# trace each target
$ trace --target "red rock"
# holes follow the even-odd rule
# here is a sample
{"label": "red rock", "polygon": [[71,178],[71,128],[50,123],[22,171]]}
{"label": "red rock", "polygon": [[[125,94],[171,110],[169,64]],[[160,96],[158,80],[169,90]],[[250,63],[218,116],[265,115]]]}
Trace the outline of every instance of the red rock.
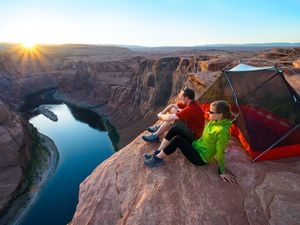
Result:
{"label": "red rock", "polygon": [[230,64],[231,64],[232,61],[225,61],[214,60],[210,61],[203,61],[200,63],[201,69],[201,71],[212,71],[210,72],[218,71],[222,71],[224,68]]}
{"label": "red rock", "polygon": [[[141,225],[164,224],[192,225],[197,224],[211,225],[230,224],[240,225],[249,224],[253,225],[276,224],[299,224],[300,217],[298,213],[300,198],[300,157],[282,160],[251,163],[247,154],[237,142],[231,142],[226,153],[226,168],[236,176],[237,184],[231,185],[221,180],[217,173],[217,165],[213,164],[200,167],[195,166],[185,159],[179,151],[167,158],[164,166],[150,169],[143,165],[143,154],[149,151],[147,146],[139,136],[131,143],[98,166],[88,178],[80,185],[79,202],[74,216],[70,225],[99,224],[137,224]],[[150,145],[150,149],[155,149],[155,145]]]}
{"label": "red rock", "polygon": [[2,212],[14,198],[18,187],[22,181],[30,159],[30,143],[31,143],[29,134],[27,130],[24,126],[24,120],[17,116],[14,112],[10,111],[6,105],[0,100],[0,116],[1,120],[0,127],[0,190],[0,212]]}
{"label": "red rock", "polygon": [[[0,98],[5,104],[0,103],[0,210],[11,198],[22,177],[22,172],[31,157],[28,146],[30,142],[23,120],[11,111],[19,107],[27,94],[51,87],[59,86],[65,97],[72,101],[90,105],[101,105],[100,113],[105,113],[113,125],[117,127],[122,138],[121,145],[125,145],[148,125],[154,122],[156,112],[173,98],[183,86],[190,85],[189,75],[194,75],[192,82],[199,86],[210,84],[224,67],[241,59],[262,57],[279,60],[288,64],[293,60],[298,67],[299,49],[290,49],[266,51],[264,55],[254,52],[235,52],[215,51],[211,52],[195,51],[191,53],[161,54],[153,55],[146,53],[134,53],[125,49],[103,47],[99,50],[90,47],[78,46],[65,46],[47,50],[47,60],[39,63],[33,60],[21,64],[16,56],[0,54]],[[228,159],[234,159],[226,165],[237,176],[238,186],[232,186],[223,183],[216,174],[214,165],[201,168],[193,166],[178,153],[168,159],[165,167],[150,170],[144,167],[142,155],[148,146],[137,139],[122,150],[100,165],[81,186],[80,199],[72,224],[160,224],[277,224],[296,224],[299,219],[298,214],[294,214],[299,206],[299,158],[251,164],[244,152],[238,148],[228,152]],[[286,175],[288,184],[297,188],[288,193],[283,191],[286,187],[283,183]],[[299,90],[297,77],[289,76],[290,82]]]}
{"label": "red rock", "polygon": [[300,69],[300,59],[296,60],[293,62],[293,64],[295,68]]}

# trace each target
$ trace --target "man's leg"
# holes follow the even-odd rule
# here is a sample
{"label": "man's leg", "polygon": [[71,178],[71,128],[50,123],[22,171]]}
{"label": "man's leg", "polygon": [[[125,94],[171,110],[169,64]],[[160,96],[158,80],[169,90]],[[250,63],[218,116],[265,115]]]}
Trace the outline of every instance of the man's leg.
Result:
{"label": "man's leg", "polygon": [[169,111],[169,113],[174,114],[178,112],[178,108],[174,106],[175,107],[172,107]]}
{"label": "man's leg", "polygon": [[155,135],[160,136],[164,134],[165,132],[169,130],[172,125],[172,123],[170,122],[163,122],[160,126],[158,130],[155,132],[154,133]]}
{"label": "man's leg", "polygon": [[[181,133],[177,133],[183,136],[192,141],[194,140],[194,135],[190,128],[188,128],[184,122],[180,120],[178,120],[174,122],[164,122],[159,129],[155,132],[148,136],[142,136],[142,138],[144,141],[151,142],[159,142],[159,136],[160,136],[172,127],[176,126],[180,128],[182,131]],[[172,112],[174,112],[178,110],[177,107],[173,107],[169,110]]]}
{"label": "man's leg", "polygon": [[170,130],[168,132],[165,137],[162,141],[158,149],[156,149],[160,151],[162,150],[168,145],[172,138],[173,138],[178,135],[183,137],[189,141],[190,142],[194,141],[191,139],[190,134],[187,135],[184,130],[176,126],[172,126]]}
{"label": "man's leg", "polygon": [[162,135],[172,127],[172,122],[163,122],[161,126],[160,126],[158,130],[150,135],[146,135],[142,136],[142,138],[144,141],[151,142],[159,142],[159,137]]}
{"label": "man's leg", "polygon": [[[173,123],[174,122],[168,122],[164,121],[161,125],[160,123],[160,128],[155,132],[154,133],[155,135],[160,136],[164,134],[165,132],[169,130]],[[176,107],[172,107],[167,113],[172,114],[176,114],[174,113],[178,112],[178,108]]]}
{"label": "man's leg", "polygon": [[193,132],[183,121],[178,119],[179,120],[177,120],[173,123],[173,127],[177,127],[177,134],[184,137],[186,139],[190,141],[191,142],[195,140],[195,136]]}

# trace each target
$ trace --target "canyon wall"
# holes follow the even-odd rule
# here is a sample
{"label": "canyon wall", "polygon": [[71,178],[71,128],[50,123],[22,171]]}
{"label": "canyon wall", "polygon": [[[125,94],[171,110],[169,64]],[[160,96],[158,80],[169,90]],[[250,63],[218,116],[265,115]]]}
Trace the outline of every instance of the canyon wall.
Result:
{"label": "canyon wall", "polygon": [[1,192],[0,201],[0,211],[5,208],[14,197],[18,186],[22,181],[31,157],[30,144],[30,135],[28,129],[28,123],[21,117],[17,111],[22,105],[27,95],[49,88],[57,87],[60,93],[74,103],[85,103],[91,106],[95,106],[94,110],[107,117],[112,124],[117,128],[121,138],[119,147],[126,145],[139,133],[156,120],[156,113],[169,102],[188,81],[189,72],[199,72],[201,68],[198,63],[199,59],[192,57],[166,56],[162,57],[154,56],[149,57],[130,55],[126,50],[126,56],[110,58],[107,62],[107,57],[62,55],[44,55],[45,61],[33,57],[25,59],[13,52],[0,53],[0,99],[1,105],[0,120],[0,130],[1,134],[0,143],[1,148],[0,185]]}
{"label": "canyon wall", "polygon": [[2,212],[16,196],[17,190],[20,184],[23,180],[31,158],[31,136],[28,129],[29,129],[27,122],[22,118],[14,112],[10,110],[6,104],[0,100],[0,215]]}
{"label": "canyon wall", "polygon": [[110,122],[117,128],[120,133],[120,146],[124,146],[146,127],[151,124],[157,119],[156,114],[161,108],[165,107],[172,98],[177,95],[179,91],[188,81],[189,73],[199,71],[198,60],[194,57],[184,59],[175,56],[171,57],[155,57],[151,58],[139,57],[133,57],[117,61],[103,62],[91,62],[87,61],[73,62],[69,62],[64,66],[63,71],[59,77],[59,89],[63,93],[64,99],[72,99],[73,103],[85,101],[90,103],[91,105],[98,106],[95,110],[101,114],[107,116]]}
{"label": "canyon wall", "polygon": [[30,136],[28,130],[28,124],[17,111],[23,103],[26,96],[31,93],[35,93],[44,89],[56,87],[61,98],[76,104],[92,107],[94,111],[104,115],[117,129],[121,137],[119,147],[125,146],[137,135],[156,120],[156,113],[175,97],[180,89],[185,86],[194,87],[197,91],[197,97],[214,81],[224,67],[237,64],[241,58],[252,58],[259,57],[267,59],[275,59],[285,65],[292,66],[294,73],[286,69],[287,79],[299,93],[300,87],[300,78],[294,72],[300,74],[298,62],[300,57],[299,49],[282,50],[280,49],[263,52],[228,52],[222,51],[183,53],[152,55],[133,52],[123,48],[108,48],[102,47],[97,50],[80,46],[67,46],[54,49],[42,50],[36,56],[17,53],[13,51],[0,53],[0,153],[0,208],[6,206],[13,197],[17,187],[22,180],[30,158]]}
{"label": "canyon wall", "polygon": [[[230,173],[235,175],[238,184],[232,185],[221,180],[217,173],[217,165],[213,163],[202,167],[193,165],[178,151],[166,159],[166,165],[158,168],[148,168],[143,165],[143,154],[156,150],[159,144],[146,144],[140,139],[144,132],[129,144],[97,167],[89,177],[80,185],[79,202],[75,213],[70,225],[99,224],[190,224],[199,224],[218,225],[222,224],[251,225],[299,224],[300,218],[298,213],[300,206],[299,157],[253,163],[241,145],[236,140],[232,139],[226,151],[226,167]],[[174,96],[180,87],[187,84],[200,87],[197,91],[199,95],[215,79],[222,68],[239,63],[239,59],[232,57],[201,58],[193,57],[180,57],[177,67],[172,76],[172,88],[170,97]],[[299,94],[299,74],[297,68],[297,63],[300,56],[299,51],[295,50],[281,52],[277,50],[258,54],[268,60],[274,56],[283,65],[295,65],[292,71],[285,69],[286,77]],[[155,82],[155,77],[151,72],[144,76],[144,87],[150,95],[145,97],[145,109],[155,101],[155,90],[151,91],[145,84],[152,86]],[[267,65],[268,62],[256,62],[251,65]],[[153,68],[151,63],[147,63],[142,67],[142,71],[150,64],[149,68]],[[164,92],[167,96],[171,92]]]}

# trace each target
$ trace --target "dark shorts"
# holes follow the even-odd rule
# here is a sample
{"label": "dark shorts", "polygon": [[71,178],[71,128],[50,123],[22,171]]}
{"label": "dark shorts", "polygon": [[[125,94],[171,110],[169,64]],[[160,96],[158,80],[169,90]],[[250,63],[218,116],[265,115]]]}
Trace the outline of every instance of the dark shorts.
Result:
{"label": "dark shorts", "polygon": [[173,124],[172,127],[174,127],[179,128],[175,130],[180,130],[179,136],[180,135],[184,137],[188,140],[193,141],[195,140],[195,137],[194,132],[181,120],[180,119],[176,120]]}

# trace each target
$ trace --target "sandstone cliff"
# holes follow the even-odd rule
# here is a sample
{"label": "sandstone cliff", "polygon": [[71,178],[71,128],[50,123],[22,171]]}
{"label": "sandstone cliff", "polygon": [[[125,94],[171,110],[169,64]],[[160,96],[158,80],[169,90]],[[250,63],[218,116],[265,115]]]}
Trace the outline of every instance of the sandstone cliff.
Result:
{"label": "sandstone cliff", "polygon": [[111,123],[117,128],[121,138],[119,145],[122,147],[132,140],[140,132],[156,120],[156,114],[161,108],[166,106],[171,99],[176,96],[181,88],[187,85],[194,86],[198,89],[200,94],[214,80],[224,66],[229,65],[233,59],[229,60],[214,55],[198,56],[189,55],[184,57],[176,56],[165,56],[145,58],[141,56],[139,57],[123,58],[119,60],[99,62],[91,61],[72,61],[65,64],[59,77],[60,98],[71,102],[75,104],[82,102],[89,102],[91,106],[97,107],[93,109],[103,115],[107,116]]}
{"label": "sandstone cliff", "polygon": [[[270,161],[251,163],[247,154],[236,140],[232,140],[228,147],[226,155],[226,168],[237,177],[237,185],[231,185],[223,182],[216,173],[217,166],[213,164],[202,167],[195,166],[190,163],[178,152],[166,159],[166,165],[158,168],[150,169],[143,165],[143,154],[157,148],[154,144],[148,145],[143,142],[140,135],[128,145],[98,166],[94,171],[80,186],[79,203],[70,225],[81,224],[188,224],[230,224],[241,225],[248,224],[252,225],[277,224],[300,224],[300,217],[298,212],[300,208],[300,190],[299,185],[300,163],[300,157]],[[237,57],[233,54],[229,57],[180,57],[177,63],[177,67],[173,74],[172,89],[170,97],[174,96],[179,87],[190,81],[192,85],[200,87],[200,92],[213,81],[221,69],[228,65],[238,63],[241,55]],[[300,91],[299,78],[297,67],[300,55],[298,50],[274,50],[258,55],[266,60],[277,59],[282,65],[295,65],[292,75],[286,70],[287,78],[298,92]],[[155,80],[150,72],[144,84],[153,84]],[[153,99],[155,90],[145,99]],[[254,54],[249,58],[258,56]],[[269,62],[259,63],[264,65]]]}
{"label": "sandstone cliff", "polygon": [[[300,224],[300,217],[298,212],[300,207],[300,157],[281,160],[260,162],[252,164],[247,154],[237,142],[231,141],[226,154],[226,168],[236,176],[237,184],[233,185],[223,182],[217,174],[217,165],[213,164],[202,167],[197,167],[184,158],[179,151],[166,159],[166,164],[162,167],[150,169],[143,165],[143,154],[150,151],[140,136],[131,143],[98,166],[94,171],[80,186],[79,202],[74,216],[71,225],[98,224],[137,224],[142,225],[165,224],[191,225],[200,224],[220,225],[222,224],[249,225],[280,224]],[[149,149],[156,149],[154,143]]]}
{"label": "sandstone cliff", "polygon": [[31,154],[30,146],[31,140],[30,134],[27,126],[25,120],[20,117],[10,110],[7,105],[0,100],[0,213],[5,209],[15,196],[17,189],[19,185],[23,179],[30,160]]}
{"label": "sandstone cliff", "polygon": [[[64,99],[77,103],[90,106],[99,113],[105,115],[118,130],[121,137],[120,146],[126,145],[140,132],[155,121],[157,112],[171,99],[178,93],[179,89],[186,85],[191,85],[198,89],[200,94],[218,75],[223,68],[237,63],[242,59],[259,57],[269,60],[275,60],[285,65],[291,66],[294,72],[286,69],[287,78],[300,93],[300,76],[293,73],[300,73],[299,65],[300,53],[299,49],[276,49],[264,52],[250,52],[202,51],[182,52],[167,54],[162,53],[155,55],[143,53],[135,53],[127,49],[115,47],[95,47],[76,45],[69,46],[47,47],[39,50],[37,55],[29,55],[17,49],[8,49],[0,53],[0,147],[0,211],[14,195],[16,188],[21,180],[26,167],[30,158],[29,144],[30,140],[26,123],[15,112],[22,104],[28,94],[37,92],[47,88],[57,87]],[[133,148],[133,154],[140,154],[138,149],[143,149],[140,142],[134,142],[125,149]],[[120,212],[123,218],[129,217],[125,212],[128,208],[125,204]],[[119,161],[119,152],[111,160]],[[132,168],[132,173],[138,176],[136,168]],[[175,165],[183,163],[179,160]],[[167,201],[175,202],[167,197]],[[140,197],[134,197],[137,202]],[[103,169],[105,174],[110,172]],[[266,218],[270,218],[268,212]],[[104,166],[110,164],[106,162]]]}
{"label": "sandstone cliff", "polygon": [[[269,60],[275,60],[285,65],[289,65],[298,73],[297,63],[300,57],[300,49],[275,49],[263,52],[238,52],[216,51],[192,51],[192,53],[178,53],[154,55],[143,53],[137,53],[123,48],[103,46],[66,45],[68,46],[44,47],[36,50],[39,57],[30,56],[26,60],[24,55],[11,50],[0,54],[0,88],[1,100],[16,110],[23,102],[26,95],[48,88],[57,87],[63,99],[78,105],[90,106],[99,113],[107,117],[120,133],[121,138],[119,146],[123,147],[147,126],[154,122],[156,113],[171,99],[176,96],[180,88],[186,85],[193,85],[200,90],[199,94],[212,82],[224,67],[237,64],[239,60],[259,57]],[[289,79],[294,83],[299,79],[287,70],[290,75]]]}

